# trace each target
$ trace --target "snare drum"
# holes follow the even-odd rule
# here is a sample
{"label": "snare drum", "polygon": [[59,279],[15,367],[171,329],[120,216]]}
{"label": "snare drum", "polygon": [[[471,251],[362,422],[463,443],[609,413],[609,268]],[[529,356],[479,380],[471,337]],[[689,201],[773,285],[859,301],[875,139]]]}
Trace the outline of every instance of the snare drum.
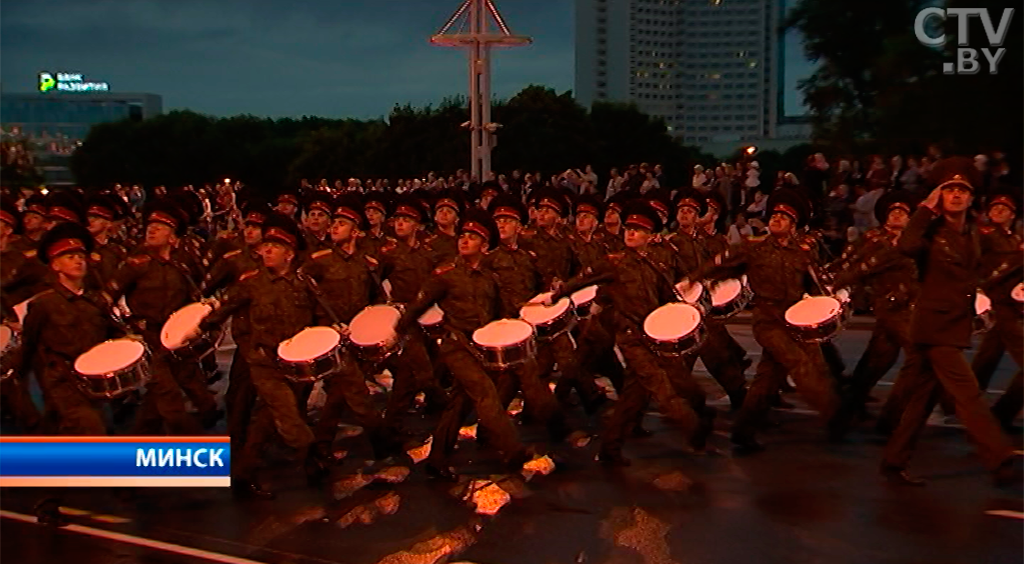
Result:
{"label": "snare drum", "polygon": [[9,327],[5,325],[0,325],[0,381],[5,380],[13,374],[13,369],[8,368],[9,359],[12,358],[20,343],[17,334]]}
{"label": "snare drum", "polygon": [[306,383],[315,382],[338,371],[341,365],[341,336],[333,327],[319,326],[315,327],[307,327],[292,337],[280,343],[277,349],[278,358],[286,377],[295,382]]}
{"label": "snare drum", "polygon": [[439,306],[435,304],[423,314],[419,317],[418,322],[428,336],[435,339],[439,339],[443,336],[444,330],[443,326],[444,318],[444,313]]}
{"label": "snare drum", "polygon": [[700,282],[691,282],[688,290],[682,292],[681,284],[676,285],[677,294],[679,294],[682,302],[692,305],[698,308],[703,316],[712,309],[712,301],[710,293],[705,285]]}
{"label": "snare drum", "polygon": [[739,279],[727,279],[716,284],[711,291],[711,316],[720,319],[728,318],[745,309],[753,295],[748,286]]}
{"label": "snare drum", "polygon": [[533,358],[536,353],[535,327],[526,321],[517,319],[501,319],[490,323],[474,331],[472,338],[474,344],[481,355],[481,359],[485,367],[495,369],[505,369],[525,362]]}
{"label": "snare drum", "polygon": [[[571,301],[568,297],[564,297],[549,307],[539,303],[527,303],[520,310],[520,318],[534,326],[538,338],[542,340],[551,340],[571,328],[575,319]],[[535,296],[534,300],[545,299],[551,296],[552,291]]]}
{"label": "snare drum", "polygon": [[573,293],[570,298],[575,310],[576,316],[580,319],[588,319],[592,314],[592,307],[596,299],[598,289],[598,285],[592,285],[581,289]]}
{"label": "snare drum", "polygon": [[100,343],[78,357],[73,365],[80,387],[86,395],[96,399],[113,399],[124,396],[142,387],[149,378],[148,351],[144,343],[134,339],[122,338]]}
{"label": "snare drum", "polygon": [[696,306],[681,302],[677,302],[664,305],[654,310],[644,320],[644,331],[647,342],[653,351],[660,356],[675,357],[684,355],[698,348],[704,341],[707,331],[702,319],[702,313]]}
{"label": "snare drum", "polygon": [[975,304],[974,305],[976,314],[973,320],[973,332],[976,334],[984,333],[990,330],[994,324],[994,320],[992,316],[992,306],[991,299],[979,289],[976,294]]}
{"label": "snare drum", "polygon": [[842,302],[834,298],[826,296],[811,296],[803,299],[786,310],[785,319],[797,339],[806,342],[818,343],[827,341],[836,335],[842,327],[848,317],[849,311]]}
{"label": "snare drum", "polygon": [[202,321],[212,312],[212,307],[203,303],[196,302],[188,305],[174,312],[163,325],[160,336],[162,345],[176,358],[184,360],[199,360],[216,351],[224,336],[224,330],[219,328],[202,333],[191,339],[187,337],[197,330]]}
{"label": "snare drum", "polygon": [[349,340],[353,347],[357,356],[365,361],[378,363],[382,362],[391,355],[402,351],[402,342],[395,328],[405,309],[399,305],[373,305],[365,308],[353,318],[349,326],[350,331]]}

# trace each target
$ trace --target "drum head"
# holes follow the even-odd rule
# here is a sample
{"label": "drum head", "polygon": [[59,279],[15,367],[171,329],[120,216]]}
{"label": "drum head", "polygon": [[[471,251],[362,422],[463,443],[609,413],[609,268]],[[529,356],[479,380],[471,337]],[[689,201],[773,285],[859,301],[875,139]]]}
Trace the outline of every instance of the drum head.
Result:
{"label": "drum head", "polygon": [[720,282],[715,286],[711,293],[712,305],[718,307],[727,304],[736,298],[742,292],[742,284],[740,280],[734,279],[729,279]]}
{"label": "drum head", "polygon": [[981,314],[991,310],[991,299],[986,295],[979,291],[976,293],[975,306],[976,314]]}
{"label": "drum head", "polygon": [[[530,303],[523,306],[520,310],[520,318],[534,325],[543,325],[561,316],[570,308],[571,304],[569,298],[565,297],[549,307],[542,304]],[[538,295],[537,298],[546,298],[552,295],[552,291]]]}
{"label": "drum head", "polygon": [[682,295],[683,301],[690,303],[695,303],[699,301],[704,291],[704,287],[702,283],[698,282],[692,282],[689,289],[685,292],[681,291],[680,285],[675,286],[679,290]]}
{"label": "drum head", "polygon": [[490,323],[473,332],[473,341],[482,346],[500,347],[513,345],[528,340],[533,334],[533,329],[530,323],[516,319],[502,319]]}
{"label": "drum head", "polygon": [[442,322],[444,318],[444,314],[440,307],[435,304],[423,314],[419,317],[418,321],[421,325],[428,326],[432,326]]}
{"label": "drum head", "polygon": [[827,296],[815,296],[806,298],[795,304],[786,311],[785,318],[788,323],[795,326],[813,326],[828,320],[838,315],[842,307],[841,303],[837,300]]}
{"label": "drum head", "polygon": [[291,362],[301,362],[315,359],[334,349],[340,343],[341,335],[331,327],[317,326],[319,327],[307,327],[291,338],[281,342],[278,347],[278,355],[283,360]]}
{"label": "drum head", "polygon": [[1011,296],[1015,301],[1024,303],[1024,283],[1019,283],[1013,288],[1011,292]]}
{"label": "drum head", "polygon": [[100,376],[105,374],[122,370],[137,362],[145,354],[145,348],[142,343],[131,339],[116,339],[99,344],[77,358],[74,367],[78,373],[88,376]]}
{"label": "drum head", "polygon": [[6,351],[11,344],[13,340],[13,332],[8,326],[2,325],[0,328],[0,351]]}
{"label": "drum head", "polygon": [[647,316],[644,322],[644,331],[650,338],[660,341],[674,341],[689,334],[701,323],[701,313],[694,307],[685,303],[673,303],[664,305],[656,309]]}
{"label": "drum head", "polygon": [[185,339],[193,330],[197,328],[204,318],[213,310],[209,305],[196,302],[183,307],[172,314],[165,323],[161,331],[161,343],[169,350],[176,350],[184,344]]}
{"label": "drum head", "polygon": [[361,346],[372,346],[390,341],[395,335],[395,328],[401,316],[401,312],[397,308],[387,305],[374,305],[363,309],[352,321],[350,325],[350,340],[355,344]]}
{"label": "drum head", "polygon": [[573,293],[570,298],[575,305],[583,305],[593,301],[596,298],[598,287],[597,285],[593,285],[581,289]]}

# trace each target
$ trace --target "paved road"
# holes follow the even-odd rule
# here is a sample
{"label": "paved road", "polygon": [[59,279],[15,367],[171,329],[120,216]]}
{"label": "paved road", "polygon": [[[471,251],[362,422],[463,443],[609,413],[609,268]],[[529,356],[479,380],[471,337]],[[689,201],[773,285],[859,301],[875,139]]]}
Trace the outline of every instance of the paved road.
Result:
{"label": "paved road", "polygon": [[[730,563],[1016,563],[1022,561],[1024,503],[1020,489],[993,489],[960,428],[940,423],[928,428],[914,460],[915,468],[931,480],[927,488],[893,488],[879,481],[876,472],[882,443],[865,430],[844,446],[827,445],[812,414],[800,409],[774,412],[779,427],[765,434],[768,451],[752,457],[734,457],[727,447],[728,416],[721,421],[714,442],[723,452],[701,457],[685,454],[673,428],[654,413],[646,421],[656,436],[631,442],[625,452],[635,460],[632,467],[611,472],[593,462],[596,444],[582,449],[554,448],[551,455],[558,465],[554,473],[530,477],[487,474],[493,458],[465,441],[458,455],[468,476],[457,487],[429,481],[408,458],[385,467],[364,465],[365,448],[356,438],[340,441],[338,449],[347,451],[326,491],[310,491],[287,463],[272,472],[280,498],[272,502],[236,503],[225,490],[208,489],[136,491],[80,490],[67,493],[66,505],[75,511],[75,527],[54,531],[26,521],[38,492],[5,489],[0,499],[0,561],[23,563],[175,563],[179,562],[401,564],[466,561],[489,564],[612,563],[677,564]],[[851,370],[868,339],[867,330],[850,328],[839,337],[840,350]],[[756,355],[748,325],[729,326],[741,343]],[[1002,390],[1015,367],[1005,360],[992,386]],[[538,429],[523,427],[526,438],[539,440]],[[498,508],[496,515],[481,513],[486,507]],[[466,497],[479,501],[477,512]],[[884,381],[877,394],[888,392]]]}

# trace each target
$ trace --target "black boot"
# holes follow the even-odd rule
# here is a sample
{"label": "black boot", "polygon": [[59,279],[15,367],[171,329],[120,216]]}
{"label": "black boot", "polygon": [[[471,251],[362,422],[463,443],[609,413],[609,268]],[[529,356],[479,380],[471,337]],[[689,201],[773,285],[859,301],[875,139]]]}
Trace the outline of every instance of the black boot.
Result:
{"label": "black boot", "polygon": [[314,487],[322,485],[330,473],[331,463],[331,451],[330,444],[324,444],[320,443],[310,448],[304,462],[304,469],[308,484]]}
{"label": "black boot", "polygon": [[918,487],[926,485],[926,480],[912,475],[904,468],[896,466],[883,466],[881,470],[881,474],[890,484],[902,486],[913,486]]}
{"label": "black boot", "polygon": [[47,498],[36,504],[34,511],[38,522],[43,525],[55,527],[63,527],[69,524],[67,516],[60,511],[60,500],[53,498]]}
{"label": "black boot", "polygon": [[704,412],[701,413],[700,420],[691,439],[691,446],[696,453],[704,452],[707,448],[707,440],[714,430],[714,424],[717,414],[716,410],[706,406]]}

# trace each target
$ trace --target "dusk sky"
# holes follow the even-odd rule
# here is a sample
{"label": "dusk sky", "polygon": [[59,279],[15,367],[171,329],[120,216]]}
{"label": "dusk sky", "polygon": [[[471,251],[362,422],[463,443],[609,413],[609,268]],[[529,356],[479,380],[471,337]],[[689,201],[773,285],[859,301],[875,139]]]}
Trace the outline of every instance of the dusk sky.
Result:
{"label": "dusk sky", "polygon": [[[0,78],[4,92],[32,92],[36,86],[36,73],[43,70],[82,72],[86,79],[109,82],[113,91],[162,94],[165,110],[184,108],[220,116],[245,113],[275,117],[310,115],[369,118],[386,115],[395,103],[436,104],[445,97],[466,92],[466,58],[459,50],[431,46],[427,40],[459,6],[459,0],[310,1],[234,0],[6,0],[0,4]],[[493,87],[496,96],[507,98],[531,83],[549,86],[560,92],[573,88],[573,0],[497,0],[497,4],[513,32],[534,37],[533,46],[499,51],[495,57]],[[786,94],[788,109],[799,102],[791,87]],[[803,61],[799,53],[788,53],[795,61]]]}

